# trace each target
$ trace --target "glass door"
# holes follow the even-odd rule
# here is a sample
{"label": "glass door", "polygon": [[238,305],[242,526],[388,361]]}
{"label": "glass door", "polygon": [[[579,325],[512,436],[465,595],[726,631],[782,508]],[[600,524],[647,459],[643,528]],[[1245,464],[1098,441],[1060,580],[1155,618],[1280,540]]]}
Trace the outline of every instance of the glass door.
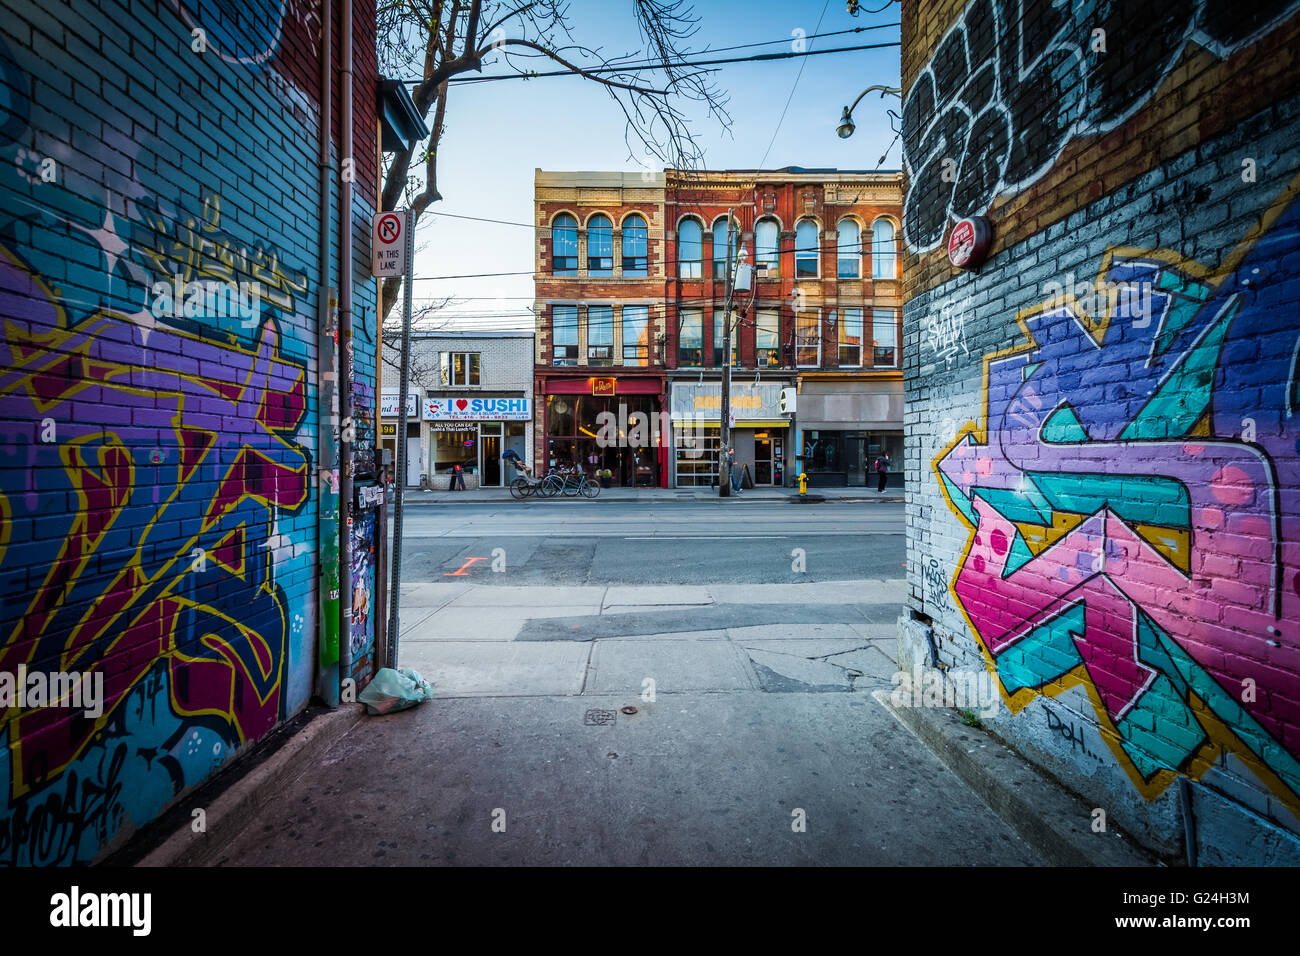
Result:
{"label": "glass door", "polygon": [[501,436],[497,434],[482,434],[480,443],[482,459],[480,474],[480,487],[500,487],[502,483]]}
{"label": "glass door", "polygon": [[756,434],[754,442],[754,482],[756,486],[770,486],[773,482],[773,470],[772,466],[773,444],[771,439]]}

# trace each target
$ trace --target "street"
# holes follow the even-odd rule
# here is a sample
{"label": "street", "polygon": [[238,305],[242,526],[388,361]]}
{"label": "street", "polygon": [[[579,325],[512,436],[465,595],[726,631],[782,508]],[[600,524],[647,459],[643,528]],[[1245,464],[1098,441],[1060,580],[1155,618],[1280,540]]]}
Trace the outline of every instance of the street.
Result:
{"label": "street", "polygon": [[[902,508],[894,504],[670,503],[661,504],[513,503],[416,505],[407,509],[400,664],[418,669],[433,685],[435,699],[406,712],[363,720],[214,858],[223,865],[578,864],[1030,864],[1041,862],[1028,846],[870,695],[891,685],[902,592]],[[794,549],[805,551],[806,571],[792,571]],[[491,570],[496,548],[504,550],[504,570]],[[944,806],[943,818],[916,808]]]}

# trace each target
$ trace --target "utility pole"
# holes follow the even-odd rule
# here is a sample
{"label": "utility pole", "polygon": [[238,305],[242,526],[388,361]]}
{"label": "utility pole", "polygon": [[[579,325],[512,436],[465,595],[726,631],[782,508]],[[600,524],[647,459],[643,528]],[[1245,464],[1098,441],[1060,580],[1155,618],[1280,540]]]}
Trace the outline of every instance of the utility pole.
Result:
{"label": "utility pole", "polygon": [[728,219],[726,257],[726,292],[724,312],[726,327],[723,345],[724,349],[725,363],[721,385],[720,408],[719,489],[719,497],[730,497],[731,484],[726,452],[730,446],[730,401],[732,334],[731,314],[733,291],[732,253],[733,217],[733,207],[727,213]]}

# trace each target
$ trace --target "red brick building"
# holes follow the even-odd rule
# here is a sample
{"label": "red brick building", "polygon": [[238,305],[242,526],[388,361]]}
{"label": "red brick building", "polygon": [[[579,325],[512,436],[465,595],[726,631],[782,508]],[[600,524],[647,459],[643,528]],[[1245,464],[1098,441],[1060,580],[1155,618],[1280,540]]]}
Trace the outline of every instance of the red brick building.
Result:
{"label": "red brick building", "polygon": [[[727,212],[734,214],[734,241],[757,268],[751,294],[734,301],[731,408],[736,421],[732,436],[738,459],[755,485],[789,485],[802,469],[814,485],[866,485],[874,458],[886,451],[902,466],[902,388],[898,237],[902,199],[900,174],[791,169],[771,171],[708,171],[535,173],[536,277],[535,454],[544,467],[576,465],[591,473],[608,469],[613,484],[711,485],[717,473],[725,325]],[[781,413],[782,388],[797,391],[798,412]]]}

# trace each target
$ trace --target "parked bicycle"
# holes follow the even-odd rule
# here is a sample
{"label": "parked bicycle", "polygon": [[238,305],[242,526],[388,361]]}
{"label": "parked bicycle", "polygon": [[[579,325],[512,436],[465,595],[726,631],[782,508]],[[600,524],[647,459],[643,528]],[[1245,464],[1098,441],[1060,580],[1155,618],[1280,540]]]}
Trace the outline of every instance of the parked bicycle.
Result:
{"label": "parked bicycle", "polygon": [[510,483],[510,494],[518,500],[534,495],[544,498],[550,498],[558,494],[568,497],[582,496],[588,498],[594,498],[599,494],[600,486],[598,482],[577,471],[569,470],[555,470],[540,478],[531,476],[526,466],[516,462],[514,466],[521,474]]}

